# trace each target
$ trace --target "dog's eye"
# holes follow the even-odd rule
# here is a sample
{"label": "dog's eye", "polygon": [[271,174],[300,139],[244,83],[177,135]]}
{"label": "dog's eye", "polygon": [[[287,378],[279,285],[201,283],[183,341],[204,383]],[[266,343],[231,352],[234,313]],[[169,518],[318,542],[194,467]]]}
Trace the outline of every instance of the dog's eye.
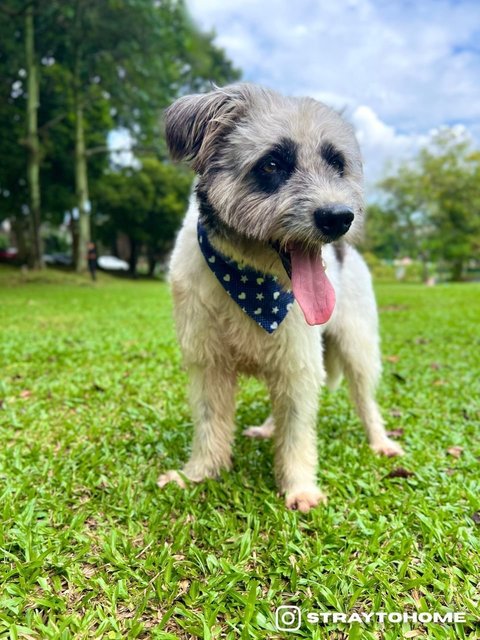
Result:
{"label": "dog's eye", "polygon": [[345,159],[342,153],[336,149],[331,143],[327,143],[321,148],[321,153],[322,157],[327,163],[331,167],[342,177],[345,172]]}
{"label": "dog's eye", "polygon": [[283,138],[255,162],[249,173],[249,177],[253,182],[254,188],[260,192],[270,195],[276,193],[289,179],[294,172],[296,167],[297,149],[295,144],[291,139]]}
{"label": "dog's eye", "polygon": [[336,157],[329,163],[341,177],[344,173],[344,162],[342,158],[340,157]]}
{"label": "dog's eye", "polygon": [[276,173],[279,169],[279,165],[274,161],[273,160],[269,160],[263,165],[262,169],[265,173],[270,174]]}

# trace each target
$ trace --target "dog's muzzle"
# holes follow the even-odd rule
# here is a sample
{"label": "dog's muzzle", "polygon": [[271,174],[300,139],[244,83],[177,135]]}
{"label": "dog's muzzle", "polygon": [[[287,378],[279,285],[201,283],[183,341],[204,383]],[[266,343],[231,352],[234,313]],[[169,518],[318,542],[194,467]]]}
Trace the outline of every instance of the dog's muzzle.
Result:
{"label": "dog's muzzle", "polygon": [[314,220],[316,226],[325,238],[327,242],[335,241],[348,231],[354,219],[354,214],[351,208],[342,204],[333,204],[317,209],[314,213]]}

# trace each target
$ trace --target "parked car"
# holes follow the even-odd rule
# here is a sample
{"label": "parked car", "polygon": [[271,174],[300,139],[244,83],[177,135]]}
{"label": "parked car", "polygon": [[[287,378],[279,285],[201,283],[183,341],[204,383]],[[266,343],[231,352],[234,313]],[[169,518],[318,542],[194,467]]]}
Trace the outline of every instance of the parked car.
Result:
{"label": "parked car", "polygon": [[103,270],[108,271],[129,271],[129,264],[125,261],[118,258],[114,256],[100,256],[97,260],[98,267]]}
{"label": "parked car", "polygon": [[71,266],[73,262],[72,256],[70,254],[60,253],[53,253],[51,254],[46,254],[43,256],[43,260],[46,265],[67,266]]}
{"label": "parked car", "polygon": [[10,262],[14,261],[17,257],[18,255],[18,251],[17,249],[13,247],[8,247],[10,248],[0,249],[0,262]]}

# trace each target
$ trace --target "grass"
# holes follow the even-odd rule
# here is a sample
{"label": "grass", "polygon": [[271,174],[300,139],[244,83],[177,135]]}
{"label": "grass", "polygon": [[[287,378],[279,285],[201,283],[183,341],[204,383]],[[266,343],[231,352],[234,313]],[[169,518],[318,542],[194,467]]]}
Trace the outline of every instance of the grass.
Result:
{"label": "grass", "polygon": [[[432,289],[414,285],[379,286],[385,373],[378,393],[390,429],[402,429],[407,456],[400,461],[375,458],[370,452],[344,389],[324,396],[318,422],[321,484],[329,495],[329,504],[306,515],[286,511],[274,488],[270,444],[237,438],[233,473],[183,491],[174,485],[161,492],[155,485],[158,472],[181,465],[188,450],[192,428],[185,393],[186,381],[173,331],[170,294],[164,284],[110,279],[103,275],[95,286],[84,278],[52,273],[33,279],[7,269],[0,272],[0,438],[0,638],[88,638],[362,638],[478,638],[480,539],[479,511],[480,285],[443,285]],[[304,617],[300,630],[291,634],[276,631],[273,610],[281,604],[299,605],[305,617],[307,611],[372,612],[467,612],[467,624],[310,624]],[[238,427],[261,422],[269,412],[265,388],[254,380],[244,380],[238,396]],[[413,474],[406,477],[387,477],[399,465]]]}

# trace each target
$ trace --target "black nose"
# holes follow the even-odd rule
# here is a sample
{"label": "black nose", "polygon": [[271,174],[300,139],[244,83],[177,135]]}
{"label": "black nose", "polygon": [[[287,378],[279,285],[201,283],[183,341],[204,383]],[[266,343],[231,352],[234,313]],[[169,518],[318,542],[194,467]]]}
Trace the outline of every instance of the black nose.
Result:
{"label": "black nose", "polygon": [[354,218],[354,214],[351,208],[342,204],[335,204],[322,207],[314,212],[314,218],[316,226],[326,238],[330,241],[336,240],[348,231]]}

